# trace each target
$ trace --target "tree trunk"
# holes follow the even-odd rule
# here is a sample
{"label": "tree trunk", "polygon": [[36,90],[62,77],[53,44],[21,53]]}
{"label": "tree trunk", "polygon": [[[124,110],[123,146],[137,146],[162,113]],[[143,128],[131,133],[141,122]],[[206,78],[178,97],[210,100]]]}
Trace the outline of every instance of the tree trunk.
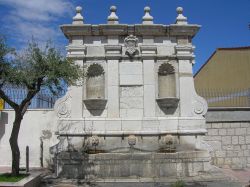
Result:
{"label": "tree trunk", "polygon": [[17,111],[15,111],[15,121],[14,121],[12,130],[11,135],[9,141],[12,153],[12,176],[17,176],[19,175],[20,159],[20,152],[18,144],[18,137],[21,123],[22,119],[22,117],[21,112]]}

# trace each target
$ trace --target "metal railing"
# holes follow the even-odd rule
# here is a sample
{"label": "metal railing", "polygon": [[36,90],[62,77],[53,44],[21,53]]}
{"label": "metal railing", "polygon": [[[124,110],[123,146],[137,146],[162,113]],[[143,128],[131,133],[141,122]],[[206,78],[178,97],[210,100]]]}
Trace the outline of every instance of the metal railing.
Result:
{"label": "metal railing", "polygon": [[229,90],[217,89],[207,89],[201,90],[197,89],[197,92],[198,94],[206,99],[209,107],[250,107],[250,88],[246,89],[233,89]]}
{"label": "metal railing", "polygon": [[[62,97],[65,93],[65,91],[61,92],[60,94],[56,96],[51,93],[47,90],[41,90],[32,100],[30,106],[29,104],[29,109],[48,109],[53,108],[55,103],[58,98]],[[4,90],[7,95],[15,102],[19,104],[20,104],[22,100],[26,97],[27,93],[28,92],[24,89],[16,88],[5,88]],[[10,109],[12,108],[6,101],[4,104],[4,109]]]}

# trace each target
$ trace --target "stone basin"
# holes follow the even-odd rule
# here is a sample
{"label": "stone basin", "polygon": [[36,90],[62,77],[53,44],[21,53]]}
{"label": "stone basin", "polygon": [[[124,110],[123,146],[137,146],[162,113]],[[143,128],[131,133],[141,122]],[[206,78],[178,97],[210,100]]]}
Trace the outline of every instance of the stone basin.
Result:
{"label": "stone basin", "polygon": [[79,179],[100,178],[108,179],[117,178],[123,178],[145,177],[143,178],[152,177],[156,177],[191,176],[195,176],[202,172],[209,170],[209,165],[210,157],[207,151],[200,150],[198,151],[191,151],[171,153],[111,153],[89,154],[84,154],[77,152],[62,152],[58,154],[56,158],[57,166],[56,170],[58,176],[65,178]]}

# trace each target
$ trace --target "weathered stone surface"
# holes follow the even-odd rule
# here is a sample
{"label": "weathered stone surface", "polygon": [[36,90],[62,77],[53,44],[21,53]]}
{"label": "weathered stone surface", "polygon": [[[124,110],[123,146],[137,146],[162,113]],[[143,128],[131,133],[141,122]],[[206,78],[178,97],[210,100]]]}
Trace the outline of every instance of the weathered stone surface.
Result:
{"label": "weathered stone surface", "polygon": [[238,136],[232,136],[232,143],[233,145],[238,144]]}
{"label": "weathered stone surface", "polygon": [[231,138],[232,140],[231,136],[225,136],[223,137],[222,138],[222,144],[225,145],[230,145],[232,143]]}
{"label": "weathered stone surface", "polygon": [[[243,122],[245,123],[229,123],[223,122],[225,123],[219,123],[219,126],[215,123],[209,124],[207,124],[208,128],[208,135],[205,139],[210,146],[211,146],[212,152],[212,157],[213,163],[223,167],[225,166],[238,169],[248,167],[247,162],[249,153],[250,145],[249,146],[250,142],[249,134],[250,134],[247,130],[249,123]],[[224,164],[221,159],[218,160],[218,158],[223,158],[224,160]],[[218,129],[218,135],[214,135],[217,134]],[[240,162],[239,160],[238,158],[240,158]]]}
{"label": "weathered stone surface", "polygon": [[119,63],[120,75],[141,75],[142,73],[142,63],[140,62],[121,62],[123,63]]}
{"label": "weathered stone surface", "polygon": [[211,129],[208,131],[208,135],[218,135],[218,129]]}
{"label": "weathered stone surface", "polygon": [[235,135],[245,135],[247,131],[246,128],[236,128],[235,131]]}
{"label": "weathered stone surface", "polygon": [[121,98],[120,99],[120,108],[123,109],[139,109],[141,108],[142,110],[143,106],[143,97],[123,97]]}
{"label": "weathered stone surface", "polygon": [[225,129],[219,129],[219,135],[226,135],[227,134],[227,130]]}
{"label": "weathered stone surface", "polygon": [[[104,178],[106,179],[120,177],[124,177],[128,178],[135,177],[145,177],[143,178],[152,177],[165,177],[178,176],[177,169],[177,165],[180,172],[181,170],[182,176],[193,176],[198,174],[198,172],[206,170],[205,164],[209,162],[209,156],[207,152],[203,151],[195,152],[165,153],[126,153],[114,154],[114,153],[83,155],[75,152],[68,154],[60,153],[57,158],[57,160],[59,163],[57,170],[59,176],[63,177],[67,177],[81,179],[88,178],[91,174],[91,177],[96,178]],[[78,158],[78,161],[72,161],[72,157]]]}
{"label": "weathered stone surface", "polygon": [[121,88],[120,86],[120,97],[128,97],[135,96],[140,97],[138,96],[143,96],[143,87],[141,86],[136,86],[130,87],[126,86],[122,86]]}

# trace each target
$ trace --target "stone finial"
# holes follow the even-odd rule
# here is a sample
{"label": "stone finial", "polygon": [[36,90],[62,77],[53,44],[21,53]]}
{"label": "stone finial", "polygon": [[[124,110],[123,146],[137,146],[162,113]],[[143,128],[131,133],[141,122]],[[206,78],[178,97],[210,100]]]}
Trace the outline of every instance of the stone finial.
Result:
{"label": "stone finial", "polygon": [[107,21],[108,19],[108,24],[118,24],[119,23],[119,19],[117,15],[116,14],[117,9],[116,6],[111,6],[110,9],[110,16],[109,14]]}
{"label": "stone finial", "polygon": [[144,21],[141,23],[146,24],[153,24],[153,18],[150,14],[150,9],[151,11],[150,7],[146,6],[144,9],[145,14],[142,19]]}
{"label": "stone finial", "polygon": [[178,15],[176,19],[176,24],[182,25],[186,25],[187,23],[187,18],[182,14],[183,12],[183,8],[181,7],[177,7],[177,9],[176,10]]}
{"label": "stone finial", "polygon": [[84,19],[82,15],[81,16],[82,8],[81,6],[77,6],[76,9],[76,14],[73,18],[73,20],[72,24],[79,24],[77,25],[82,24],[84,23]]}

